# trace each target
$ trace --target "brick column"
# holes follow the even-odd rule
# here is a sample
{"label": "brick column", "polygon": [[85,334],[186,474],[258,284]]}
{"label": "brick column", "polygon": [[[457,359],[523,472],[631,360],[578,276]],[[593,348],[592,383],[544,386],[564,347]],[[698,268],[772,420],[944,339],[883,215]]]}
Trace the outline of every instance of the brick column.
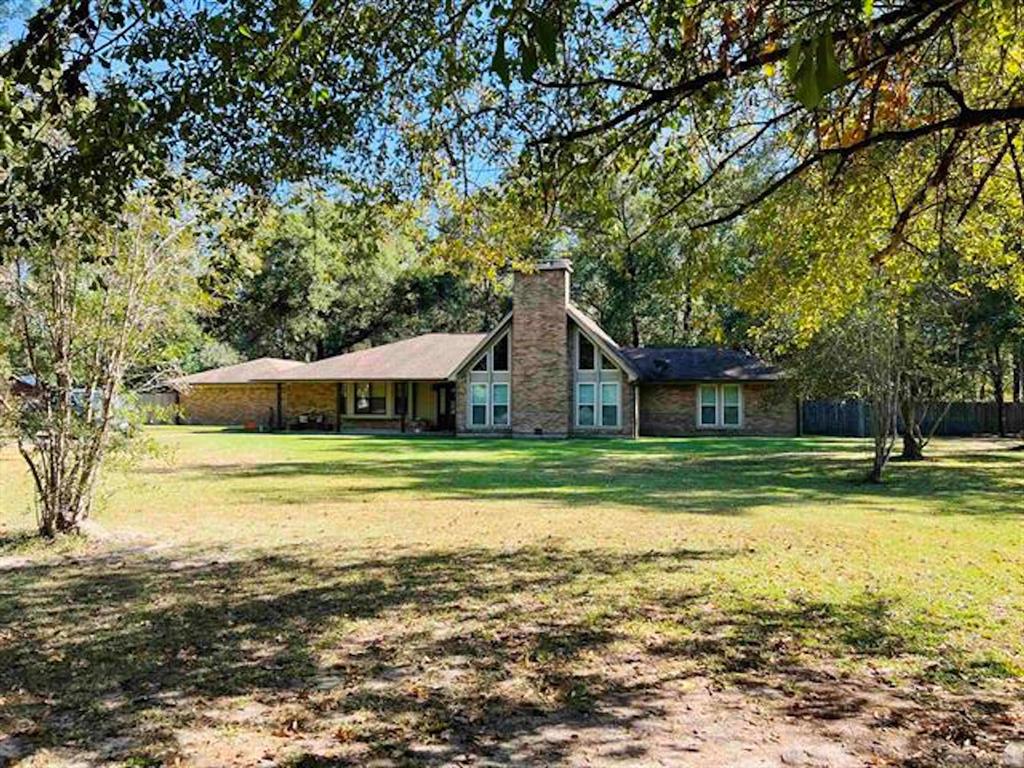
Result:
{"label": "brick column", "polygon": [[566,436],[569,431],[571,421],[571,378],[569,364],[568,324],[566,311],[569,295],[571,264],[567,259],[539,264],[534,272],[516,274],[514,280],[511,361],[511,424],[513,433],[519,435]]}

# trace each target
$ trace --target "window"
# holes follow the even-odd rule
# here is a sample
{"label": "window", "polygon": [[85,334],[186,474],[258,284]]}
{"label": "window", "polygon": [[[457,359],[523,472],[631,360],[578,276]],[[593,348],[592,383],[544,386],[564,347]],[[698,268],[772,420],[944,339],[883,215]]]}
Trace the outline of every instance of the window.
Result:
{"label": "window", "polygon": [[724,426],[740,426],[740,389],[738,385],[724,385],[722,388],[722,401],[723,405],[722,414],[722,422]]}
{"label": "window", "polygon": [[493,361],[492,370],[503,372],[508,371],[509,341],[508,335],[504,335],[494,346],[492,351]]}
{"label": "window", "polygon": [[365,414],[382,415],[387,413],[386,384],[382,382],[364,382],[355,384],[355,414]]}
{"label": "window", "polygon": [[577,333],[577,345],[578,353],[577,368],[580,370],[594,370],[595,366],[595,349],[593,344],[581,333]]}
{"label": "window", "polygon": [[700,385],[699,390],[698,426],[702,427],[737,428],[742,426],[743,415],[741,386],[737,384],[725,385]]}
{"label": "window", "polygon": [[619,383],[601,383],[601,425],[607,427],[614,427],[619,425]]}
{"label": "window", "polygon": [[508,397],[509,385],[505,383],[496,383],[492,385],[492,423],[496,426],[508,426]]}
{"label": "window", "polygon": [[595,426],[595,385],[588,383],[578,383],[577,410],[577,424],[580,426]]}
{"label": "window", "polygon": [[488,387],[486,384],[472,384],[471,389],[471,424],[475,426],[485,426],[487,423]]}
{"label": "window", "polygon": [[709,385],[700,387],[700,401],[699,422],[700,426],[712,427],[717,425],[717,387]]}
{"label": "window", "polygon": [[510,356],[510,333],[506,331],[477,359],[468,374],[468,427],[506,427],[510,425],[510,387],[509,378]]}
{"label": "window", "polygon": [[612,360],[602,354],[601,357],[601,369],[605,371],[613,371],[617,370],[617,367]]}

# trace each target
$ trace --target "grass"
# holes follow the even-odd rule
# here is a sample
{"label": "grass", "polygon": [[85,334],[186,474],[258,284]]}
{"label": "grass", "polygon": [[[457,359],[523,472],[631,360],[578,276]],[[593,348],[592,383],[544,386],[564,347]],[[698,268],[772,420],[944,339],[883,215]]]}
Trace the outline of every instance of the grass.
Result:
{"label": "grass", "polygon": [[[252,764],[267,755],[281,764],[314,765],[444,761],[463,752],[496,761],[559,762],[581,747],[536,737],[546,727],[629,729],[632,718],[665,720],[665,703],[650,705],[652,692],[671,690],[690,697],[695,679],[733,691],[777,691],[818,719],[867,717],[869,688],[900,693],[899,706],[958,720],[941,733],[1009,717],[985,691],[1020,689],[1024,665],[1024,456],[1008,440],[936,441],[927,462],[894,465],[883,488],[862,483],[868,447],[863,441],[823,439],[718,439],[543,442],[244,434],[192,428],[156,428],[163,455],[107,477],[95,518],[112,540],[64,545],[57,553],[24,537],[32,525],[29,481],[9,448],[0,455],[0,757],[6,732],[26,765],[85,755],[86,762]],[[822,680],[853,681],[844,701],[821,700]],[[974,727],[974,744],[1008,738],[997,730]]]}

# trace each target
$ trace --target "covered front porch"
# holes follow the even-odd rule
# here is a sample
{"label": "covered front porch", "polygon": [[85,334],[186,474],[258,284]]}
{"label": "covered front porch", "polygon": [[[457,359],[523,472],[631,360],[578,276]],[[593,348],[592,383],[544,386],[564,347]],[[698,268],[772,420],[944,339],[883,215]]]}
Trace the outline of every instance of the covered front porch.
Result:
{"label": "covered front porch", "polygon": [[278,382],[276,388],[275,429],[286,431],[312,430],[345,433],[452,433],[455,429],[456,395],[454,383],[444,380],[364,380],[358,381]]}

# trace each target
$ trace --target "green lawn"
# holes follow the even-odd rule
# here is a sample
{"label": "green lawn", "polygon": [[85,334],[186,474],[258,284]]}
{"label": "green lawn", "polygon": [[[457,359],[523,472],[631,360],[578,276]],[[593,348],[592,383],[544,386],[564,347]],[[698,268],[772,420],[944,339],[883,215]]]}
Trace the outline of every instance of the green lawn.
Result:
{"label": "green lawn", "polygon": [[[603,754],[592,729],[629,731],[613,714],[669,690],[693,712],[696,682],[735,697],[752,712],[778,694],[787,708],[800,703],[816,739],[836,716],[870,728],[878,708],[904,713],[891,728],[930,738],[920,714],[972,723],[973,748],[1001,749],[1017,721],[1001,697],[1020,695],[1024,666],[1024,456],[1009,440],[935,441],[926,463],[894,464],[883,488],[863,483],[868,447],[866,441],[823,439],[708,439],[545,442],[243,434],[192,428],[154,428],[164,452],[137,467],[110,474],[96,515],[103,541],[51,549],[24,541],[32,522],[28,480],[10,447],[0,454],[0,765],[5,732],[27,766],[77,758],[114,764],[255,764],[337,765],[442,762],[460,754],[495,761],[557,762]],[[549,728],[577,728],[569,743],[536,735]],[[822,680],[849,700],[821,704]],[[935,737],[929,749],[962,748],[958,740]],[[663,724],[673,704],[646,715]],[[700,759],[729,760],[705,747]],[[773,727],[796,728],[780,714]]]}

